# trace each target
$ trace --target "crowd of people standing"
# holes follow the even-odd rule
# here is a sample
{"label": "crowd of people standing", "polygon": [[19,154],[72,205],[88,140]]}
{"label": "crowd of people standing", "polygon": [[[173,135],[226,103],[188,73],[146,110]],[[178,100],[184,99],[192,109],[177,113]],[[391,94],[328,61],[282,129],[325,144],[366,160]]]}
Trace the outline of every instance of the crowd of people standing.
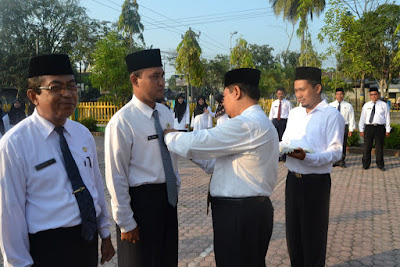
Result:
{"label": "crowd of people standing", "polygon": [[[354,129],[353,109],[343,101],[343,90],[337,89],[335,102],[329,104],[322,96],[321,69],[312,67],[298,67],[295,72],[294,93],[300,105],[294,108],[284,99],[285,91],[279,87],[276,93],[278,100],[273,103],[269,118],[258,103],[260,96],[259,82],[261,74],[259,70],[248,68],[233,69],[225,73],[223,94],[216,96],[217,106],[214,113],[203,96],[198,97],[191,121],[189,108],[182,95],[178,95],[173,110],[160,103],[165,89],[164,71],[159,48],[130,53],[125,59],[133,92],[132,99],[112,117],[105,130],[105,181],[111,200],[112,216],[116,224],[117,234],[118,267],[176,267],[178,263],[178,210],[181,181],[177,163],[178,155],[193,161],[211,175],[209,188],[214,236],[215,261],[218,267],[265,267],[265,259],[272,233],[274,210],[270,199],[278,176],[279,158],[285,162],[287,173],[285,196],[286,232],[287,248],[292,266],[325,266],[332,169],[334,165],[345,167],[344,140]],[[68,119],[76,108],[78,97],[78,90],[69,57],[60,53],[31,58],[29,66],[27,96],[35,106],[33,114],[27,118],[19,101],[14,101],[12,110],[7,114],[1,110],[0,131],[3,136],[0,141],[0,247],[6,266],[77,267],[97,267],[100,252],[100,264],[110,260],[115,253],[110,234],[110,224],[94,138],[84,126]],[[390,117],[386,106],[379,101],[379,92],[370,89],[371,102],[364,104],[359,125],[360,132],[367,142],[377,142],[377,167],[384,171],[382,139],[390,134]],[[363,159],[363,169],[370,168],[370,145],[366,143]],[[213,128],[213,116],[218,120]]]}

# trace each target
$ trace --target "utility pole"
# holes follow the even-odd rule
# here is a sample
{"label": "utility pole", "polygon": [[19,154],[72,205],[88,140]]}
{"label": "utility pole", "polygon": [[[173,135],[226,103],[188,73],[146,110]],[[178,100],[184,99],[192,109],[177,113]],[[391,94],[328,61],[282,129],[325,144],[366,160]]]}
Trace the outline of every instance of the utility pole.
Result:
{"label": "utility pole", "polygon": [[235,31],[233,32],[231,32],[230,35],[230,62],[229,60],[230,64],[230,68],[232,68],[231,60],[232,46],[232,39],[233,35],[237,34],[239,32]]}

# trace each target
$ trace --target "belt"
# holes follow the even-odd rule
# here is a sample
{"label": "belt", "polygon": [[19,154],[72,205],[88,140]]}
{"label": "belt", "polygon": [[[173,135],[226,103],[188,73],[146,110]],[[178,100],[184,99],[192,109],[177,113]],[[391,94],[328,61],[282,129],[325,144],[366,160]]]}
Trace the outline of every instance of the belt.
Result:
{"label": "belt", "polygon": [[289,171],[289,173],[292,173],[295,177],[301,179],[299,178],[304,178],[302,177],[306,175],[304,175],[296,172]]}
{"label": "belt", "polygon": [[301,174],[296,172],[290,171],[288,172],[292,174],[297,178],[299,179],[306,178],[311,178],[315,177],[316,178],[321,176],[325,176],[325,175],[329,176],[329,173],[321,174]]}
{"label": "belt", "polygon": [[380,126],[384,126],[384,124],[378,124],[374,123],[376,124],[367,124],[367,126],[374,126],[375,127]]}
{"label": "belt", "polygon": [[163,183],[159,184],[146,184],[134,187],[129,187],[129,189],[130,193],[135,192],[142,192],[153,191],[157,191],[166,190],[166,183]]}
{"label": "belt", "polygon": [[216,204],[228,204],[228,203],[232,204],[236,204],[255,203],[263,202],[266,200],[270,198],[266,196],[257,196],[255,197],[249,197],[239,198],[219,197],[211,197],[211,203]]}

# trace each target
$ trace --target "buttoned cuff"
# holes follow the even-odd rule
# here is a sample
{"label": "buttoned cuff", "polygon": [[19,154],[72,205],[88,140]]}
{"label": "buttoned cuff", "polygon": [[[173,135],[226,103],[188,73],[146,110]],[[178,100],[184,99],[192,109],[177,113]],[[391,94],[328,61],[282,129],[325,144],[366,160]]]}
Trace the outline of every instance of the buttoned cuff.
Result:
{"label": "buttoned cuff", "polygon": [[99,234],[102,239],[110,236],[111,235],[110,231],[108,227],[104,227],[106,228],[100,228],[99,230]]}
{"label": "buttoned cuff", "polygon": [[129,223],[125,225],[119,225],[120,229],[122,233],[126,233],[131,231],[137,227],[137,223],[136,222],[133,218],[132,221]]}
{"label": "buttoned cuff", "polygon": [[303,160],[304,163],[308,165],[315,165],[313,164],[316,160],[317,159],[316,154],[308,153],[306,153],[306,155],[304,159]]}

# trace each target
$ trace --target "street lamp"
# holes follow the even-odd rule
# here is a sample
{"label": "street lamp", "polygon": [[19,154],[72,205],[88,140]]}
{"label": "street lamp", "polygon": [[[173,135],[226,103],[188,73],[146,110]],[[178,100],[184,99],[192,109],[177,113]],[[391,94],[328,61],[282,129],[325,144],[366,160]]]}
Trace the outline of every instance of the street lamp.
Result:
{"label": "street lamp", "polygon": [[[239,32],[235,31],[233,32],[231,32],[230,35],[230,56],[231,58],[232,44],[232,39],[233,35],[237,34]],[[231,64],[230,62],[230,68],[232,68]],[[231,60],[229,61],[231,62]]]}

